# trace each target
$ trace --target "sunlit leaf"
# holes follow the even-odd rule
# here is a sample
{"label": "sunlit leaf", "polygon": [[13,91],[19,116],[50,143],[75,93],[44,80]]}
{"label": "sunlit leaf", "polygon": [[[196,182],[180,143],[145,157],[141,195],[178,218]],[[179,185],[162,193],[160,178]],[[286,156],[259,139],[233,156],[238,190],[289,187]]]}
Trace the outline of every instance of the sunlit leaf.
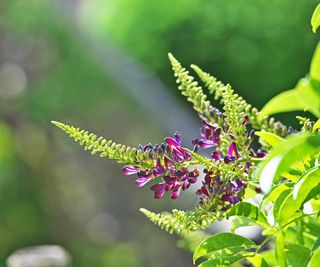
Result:
{"label": "sunlit leaf", "polygon": [[228,217],[235,216],[241,216],[246,217],[253,220],[258,224],[262,226],[268,227],[269,225],[267,221],[266,215],[256,206],[250,203],[246,202],[240,202],[232,207],[227,214]]}
{"label": "sunlit leaf", "polygon": [[302,135],[296,135],[287,139],[272,150],[268,158],[260,165],[259,169],[256,174],[260,180],[260,185],[263,191],[265,192],[269,191],[273,184],[273,182],[277,182],[281,177],[281,173],[288,171],[292,165],[294,163],[302,159],[305,155],[309,154],[313,154],[320,150],[320,136],[318,135],[300,134]]}
{"label": "sunlit leaf", "polygon": [[276,247],[275,251],[276,253],[276,257],[277,261],[280,266],[281,267],[287,267],[286,257],[284,252],[285,246],[285,236],[283,232],[281,232],[277,235],[276,242]]}
{"label": "sunlit leaf", "polygon": [[[310,74],[311,78],[317,81],[320,81],[320,43],[319,43],[316,48],[315,52],[312,59],[310,70]],[[319,13],[319,17],[320,19],[320,15]]]}
{"label": "sunlit leaf", "polygon": [[[278,113],[300,110],[307,110],[314,114],[316,117],[320,117],[320,97],[315,90],[310,82],[310,80],[306,78],[302,78],[298,83],[294,89],[286,91],[277,95],[273,98],[264,106],[259,115],[260,119],[264,118],[267,115]],[[311,68],[315,71],[318,66]],[[315,77],[319,77],[315,73]]]}
{"label": "sunlit leaf", "polygon": [[285,252],[286,256],[289,266],[294,267],[303,267],[307,266],[310,256],[310,250],[307,248],[301,245],[295,244],[287,244],[285,247]]}
{"label": "sunlit leaf", "polygon": [[320,259],[320,247],[318,248],[313,252],[309,262],[308,263],[307,267],[319,267]]}
{"label": "sunlit leaf", "polygon": [[220,250],[238,247],[239,249],[238,251],[244,250],[248,248],[249,247],[254,247],[255,243],[252,241],[239,235],[237,235],[233,233],[229,233],[225,232],[227,233],[219,233],[212,236],[203,241],[194,252],[193,259],[194,262],[199,258]]}
{"label": "sunlit leaf", "polygon": [[249,262],[255,267],[269,267],[269,265],[262,255],[258,254],[257,254],[253,257],[249,257],[247,258],[248,262]]}
{"label": "sunlit leaf", "polygon": [[313,128],[313,132],[317,131],[316,130],[320,128],[320,119],[318,119],[314,125]]}
{"label": "sunlit leaf", "polygon": [[270,115],[272,114],[286,112],[298,110],[304,110],[306,107],[301,99],[301,97],[296,89],[292,89],[292,90],[285,91],[277,95],[268,102],[263,108],[260,113],[260,117],[261,119],[266,115]]}
{"label": "sunlit leaf", "polygon": [[254,133],[261,138],[264,141],[273,147],[277,145],[283,141],[284,139],[281,137],[273,133],[269,132],[263,132],[259,131]]}
{"label": "sunlit leaf", "polygon": [[243,255],[234,255],[236,256],[231,256],[226,258],[220,257],[221,258],[210,259],[201,263],[198,267],[217,267],[226,266],[230,266],[235,263],[245,258],[247,256]]}
{"label": "sunlit leaf", "polygon": [[311,21],[312,30],[315,34],[317,30],[317,29],[320,25],[320,3],[316,8],[312,16]]}
{"label": "sunlit leaf", "polygon": [[292,183],[282,183],[284,184],[277,185],[273,187],[266,193],[264,195],[260,203],[260,204],[259,208],[261,209],[263,207],[271,201],[273,201],[274,202],[282,192],[292,187],[293,187],[294,184]]}
{"label": "sunlit leaf", "polygon": [[284,191],[277,197],[273,206],[273,214],[275,221],[278,221],[279,216],[279,212],[283,203],[288,196],[288,195],[292,194],[292,190],[290,189],[288,189]]}

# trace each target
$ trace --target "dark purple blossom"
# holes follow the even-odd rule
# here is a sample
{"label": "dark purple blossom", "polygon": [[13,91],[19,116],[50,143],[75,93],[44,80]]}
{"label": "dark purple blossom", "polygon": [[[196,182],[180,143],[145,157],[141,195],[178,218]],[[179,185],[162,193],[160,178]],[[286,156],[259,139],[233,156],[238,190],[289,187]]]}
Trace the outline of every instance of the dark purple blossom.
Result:
{"label": "dark purple blossom", "polygon": [[194,139],[192,143],[202,148],[208,148],[213,147],[218,145],[219,141],[220,134],[221,132],[221,128],[217,125],[213,125],[204,120],[202,126],[200,130],[200,135],[203,137],[199,139]]}

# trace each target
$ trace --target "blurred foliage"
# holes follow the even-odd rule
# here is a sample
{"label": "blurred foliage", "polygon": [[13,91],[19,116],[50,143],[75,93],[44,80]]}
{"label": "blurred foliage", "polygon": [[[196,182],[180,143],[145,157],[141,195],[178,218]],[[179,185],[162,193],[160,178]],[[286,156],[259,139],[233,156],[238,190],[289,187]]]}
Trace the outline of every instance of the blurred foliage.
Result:
{"label": "blurred foliage", "polygon": [[215,0],[183,0],[171,1],[167,0],[159,1],[127,0],[112,0],[105,3],[105,8],[101,7],[101,1],[93,1],[99,3],[98,19],[91,23],[98,25],[92,29],[103,31],[105,37],[114,41],[158,74],[174,89],[173,80],[170,76],[166,54],[171,51],[184,65],[195,62],[203,69],[212,73],[221,80],[232,83],[233,87],[251,103],[260,107],[266,100],[280,91],[294,86],[297,79],[307,73],[312,53],[316,43],[316,38],[310,30],[310,19],[313,11],[318,1],[292,0],[273,0],[269,1],[261,0],[231,0],[227,1]]}
{"label": "blurred foliage", "polygon": [[[77,267],[98,266],[178,266],[188,266],[191,256],[174,248],[174,240],[164,235],[136,211],[141,207],[163,210],[170,209],[168,202],[150,202],[150,194],[136,190],[134,183],[120,175],[115,177],[115,164],[90,157],[75,145],[71,145],[60,132],[53,129],[49,122],[53,119],[69,122],[131,145],[141,142],[158,141],[164,136],[164,129],[153,122],[152,118],[114,82],[112,77],[96,62],[59,12],[54,8],[53,1],[31,0],[9,0],[0,2],[0,205],[1,212],[0,229],[0,266],[4,265],[5,258],[15,249],[25,246],[53,243],[61,244],[71,252]],[[176,88],[165,54],[171,50],[184,64],[195,62],[225,81],[231,82],[235,88],[251,102],[257,105],[279,91],[293,86],[297,79],[306,73],[315,43],[315,37],[310,33],[309,18],[317,1],[288,0],[276,1],[253,0],[249,1],[201,1],[197,0],[159,1],[124,0],[94,1],[67,1],[75,12],[79,11],[81,23],[95,33],[100,33],[120,46],[128,53],[133,55],[161,77],[172,89]],[[178,204],[182,206],[191,201],[183,197]]]}

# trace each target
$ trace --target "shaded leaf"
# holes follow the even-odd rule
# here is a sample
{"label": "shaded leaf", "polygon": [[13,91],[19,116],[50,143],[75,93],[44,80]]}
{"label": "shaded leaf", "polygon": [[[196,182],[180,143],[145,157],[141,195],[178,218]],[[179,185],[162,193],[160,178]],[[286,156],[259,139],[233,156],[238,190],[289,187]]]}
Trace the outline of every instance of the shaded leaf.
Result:
{"label": "shaded leaf", "polygon": [[287,244],[285,247],[285,252],[286,256],[289,266],[294,267],[303,267],[307,266],[310,256],[310,250],[307,248],[301,245],[295,244]]}

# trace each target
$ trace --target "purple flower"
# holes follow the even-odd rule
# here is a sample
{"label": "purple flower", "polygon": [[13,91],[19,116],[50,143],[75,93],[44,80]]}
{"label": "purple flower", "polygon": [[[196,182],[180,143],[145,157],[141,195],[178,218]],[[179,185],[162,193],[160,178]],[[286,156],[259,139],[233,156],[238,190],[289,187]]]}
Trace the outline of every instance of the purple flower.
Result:
{"label": "purple flower", "polygon": [[218,145],[220,133],[221,133],[221,127],[220,129],[218,125],[212,125],[206,121],[204,119],[202,126],[200,130],[200,135],[204,138],[198,139],[194,139],[192,143],[202,148],[206,148],[213,147],[217,145]]}
{"label": "purple flower", "polygon": [[191,184],[194,184],[197,180],[198,175],[199,177],[199,173],[197,169],[190,171],[187,168],[183,167],[182,168],[176,171],[171,171],[171,175],[164,175],[161,182],[158,183],[154,185],[149,188],[154,192],[154,196],[157,200],[158,199],[162,198],[165,192],[165,191],[170,192],[171,192],[171,197],[172,199],[176,199],[179,197],[181,190],[185,190],[189,188]]}
{"label": "purple flower", "polygon": [[181,136],[180,134],[176,132],[174,136],[174,138],[169,137],[165,138],[165,140],[167,144],[172,151],[172,155],[173,159],[177,162],[182,162],[185,160],[189,161],[192,157],[191,155],[185,148],[181,147],[181,143],[182,141]]}
{"label": "purple flower", "polygon": [[234,142],[232,142],[229,147],[228,151],[228,155],[224,158],[224,162],[227,163],[233,162],[234,161],[240,157],[238,156],[240,156],[236,146],[236,143]]}

